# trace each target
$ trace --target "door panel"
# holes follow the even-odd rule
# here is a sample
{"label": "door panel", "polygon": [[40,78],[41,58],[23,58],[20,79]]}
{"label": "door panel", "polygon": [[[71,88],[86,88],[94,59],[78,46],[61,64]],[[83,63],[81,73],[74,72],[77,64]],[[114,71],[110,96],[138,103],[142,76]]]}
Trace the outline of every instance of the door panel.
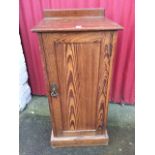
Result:
{"label": "door panel", "polygon": [[[110,40],[105,36],[111,33],[91,32],[73,33],[45,33],[42,35],[44,50],[46,56],[47,70],[49,84],[56,83],[58,86],[58,97],[52,97],[52,109],[54,120],[53,124],[58,131],[58,135],[62,134],[67,135],[74,135],[84,133],[85,136],[87,130],[94,135],[96,130],[102,130],[104,118],[104,111],[106,107],[106,95],[108,93],[103,90],[107,89],[109,74],[107,71],[109,70],[110,62],[110,57],[105,57],[105,51],[109,52],[110,48],[109,47]],[[108,65],[105,64],[108,63]]]}
{"label": "door panel", "polygon": [[55,46],[56,57],[58,71],[58,75],[60,87],[60,97],[62,109],[64,130],[77,130],[96,129],[95,119],[96,121],[96,96],[97,88],[98,72],[99,62],[100,46],[100,42],[89,43],[57,43],[56,41]]}

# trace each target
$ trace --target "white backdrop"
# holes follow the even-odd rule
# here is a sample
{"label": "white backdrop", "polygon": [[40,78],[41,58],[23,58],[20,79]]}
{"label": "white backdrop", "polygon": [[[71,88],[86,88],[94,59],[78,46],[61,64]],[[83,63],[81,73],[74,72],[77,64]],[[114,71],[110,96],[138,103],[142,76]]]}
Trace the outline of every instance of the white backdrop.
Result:
{"label": "white backdrop", "polygon": [[26,66],[25,59],[23,53],[23,51],[21,46],[20,44],[21,49],[20,47],[19,58],[19,111],[23,111],[23,110],[25,107],[30,101],[32,97],[31,96],[31,90],[29,85],[27,81],[28,81],[28,75]]}

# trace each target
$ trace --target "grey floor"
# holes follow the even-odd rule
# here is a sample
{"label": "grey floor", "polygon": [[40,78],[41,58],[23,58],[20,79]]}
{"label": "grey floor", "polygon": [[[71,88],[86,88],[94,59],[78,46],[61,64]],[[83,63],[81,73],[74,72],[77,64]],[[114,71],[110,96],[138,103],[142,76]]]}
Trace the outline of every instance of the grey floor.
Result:
{"label": "grey floor", "polygon": [[111,103],[109,107],[108,126],[108,131],[110,139],[109,145],[107,146],[84,147],[64,148],[59,148],[55,149],[51,148],[49,144],[51,127],[50,124],[48,104],[47,97],[33,96],[32,100],[26,108],[20,115],[20,125],[19,129],[20,129],[19,137],[20,145],[19,143],[20,151],[19,149],[20,155],[134,155],[135,153],[135,128],[134,130],[135,124],[134,120],[135,116],[135,107],[126,105],[122,106],[115,104]]}

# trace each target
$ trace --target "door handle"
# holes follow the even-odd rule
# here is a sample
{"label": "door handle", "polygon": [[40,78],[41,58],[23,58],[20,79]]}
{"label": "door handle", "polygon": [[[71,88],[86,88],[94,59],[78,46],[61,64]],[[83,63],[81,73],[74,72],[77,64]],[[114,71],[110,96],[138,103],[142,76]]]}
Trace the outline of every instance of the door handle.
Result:
{"label": "door handle", "polygon": [[53,97],[57,97],[58,95],[58,88],[56,84],[54,83],[52,84],[51,85],[51,96]]}

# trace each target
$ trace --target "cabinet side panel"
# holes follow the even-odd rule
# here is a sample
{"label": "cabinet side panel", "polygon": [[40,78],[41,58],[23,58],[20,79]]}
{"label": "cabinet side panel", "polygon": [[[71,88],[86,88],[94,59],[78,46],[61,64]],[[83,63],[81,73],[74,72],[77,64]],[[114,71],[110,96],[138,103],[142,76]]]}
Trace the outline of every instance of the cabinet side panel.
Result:
{"label": "cabinet side panel", "polygon": [[111,85],[112,75],[113,62],[114,60],[112,59],[114,59],[116,47],[117,37],[118,32],[116,31],[112,31],[108,33],[110,33],[109,42],[110,40],[110,50],[109,48],[110,54],[110,60],[109,73],[108,86],[107,91],[107,95],[105,109],[105,113],[104,122],[106,128],[107,125],[108,111],[109,106],[108,105],[109,101],[109,97]]}
{"label": "cabinet side panel", "polygon": [[107,123],[108,106],[109,100],[110,82],[111,78],[112,64],[112,60],[114,52],[114,48],[116,39],[115,31],[110,31],[108,32],[103,32],[103,36],[104,36],[102,40],[101,47],[100,61],[99,70],[98,88],[97,103],[97,123],[96,125],[97,131],[102,131],[100,130],[106,129]]}

